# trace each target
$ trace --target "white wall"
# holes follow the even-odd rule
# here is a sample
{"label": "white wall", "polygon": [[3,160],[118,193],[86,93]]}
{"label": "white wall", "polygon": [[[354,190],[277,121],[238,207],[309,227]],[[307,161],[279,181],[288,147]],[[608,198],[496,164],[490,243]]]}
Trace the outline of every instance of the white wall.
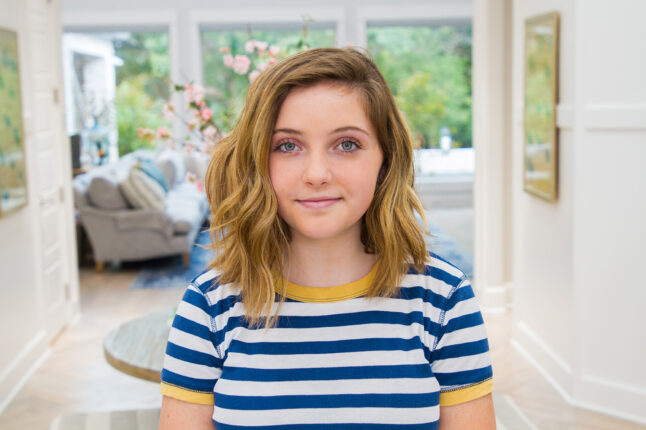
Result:
{"label": "white wall", "polygon": [[[67,142],[56,120],[56,115],[39,107],[36,102],[44,97],[51,104],[55,82],[58,72],[51,69],[53,65],[42,60],[44,46],[40,43],[44,28],[52,29],[61,28],[58,14],[59,1],[47,2],[43,0],[0,0],[0,27],[17,32],[21,86],[23,130],[28,192],[28,205],[0,218],[0,334],[0,413],[4,409],[26,379],[46,356],[50,339],[56,333],[51,330],[54,323],[45,317],[49,308],[43,297],[51,289],[43,285],[41,256],[45,253],[41,246],[41,185],[38,180],[39,162],[38,151],[52,142]],[[61,251],[62,271],[67,277],[68,293],[70,301],[78,299],[78,278],[76,270],[71,267],[75,252],[69,245],[73,236],[71,228],[71,189],[69,175],[64,188],[59,189],[69,218]],[[57,159],[69,158],[69,147],[57,147],[52,150]],[[61,318],[69,322],[73,316],[66,313]],[[48,142],[42,142],[42,136],[49,136]],[[50,8],[55,8],[56,13],[49,14]],[[48,133],[38,134],[43,127]],[[44,178],[53,182],[55,178]]]}
{"label": "white wall", "polygon": [[[0,340],[2,347],[0,351],[0,410],[2,410],[2,401],[8,397],[16,380],[17,373],[23,373],[46,351],[43,344],[44,334],[34,313],[37,307],[37,280],[34,268],[36,264],[36,250],[33,207],[36,203],[32,197],[33,178],[28,174],[35,166],[33,161],[27,156],[28,206],[0,218],[0,236],[1,240],[0,253],[0,324],[3,328]],[[0,27],[18,32],[19,62],[22,93],[25,93],[29,57],[26,50],[27,44],[24,36],[20,30],[21,25],[24,21],[24,8],[18,0],[0,0]],[[23,112],[29,109],[23,97]],[[16,368],[21,368],[22,372],[16,372]],[[23,113],[23,122],[27,119]],[[25,142],[25,146],[34,142]]]}
{"label": "white wall", "polygon": [[[642,265],[645,256],[646,230],[642,221],[646,218],[646,170],[642,167],[646,156],[646,86],[642,83],[646,70],[643,42],[646,38],[646,3],[639,0],[618,0],[611,2],[593,2],[582,0],[514,0],[513,73],[513,166],[513,272],[516,320],[514,342],[572,404],[646,423],[646,370],[643,365],[645,313],[641,307],[646,300]],[[557,114],[559,129],[559,197],[557,203],[548,203],[523,191],[522,174],[524,56],[524,21],[528,17],[551,11],[560,12],[560,98]]]}
{"label": "white wall", "polygon": [[474,250],[474,286],[484,312],[506,312],[509,306],[511,290],[511,229],[510,225],[511,211],[511,125],[509,121],[511,114],[511,0],[475,0],[474,5],[473,35],[473,142],[476,154],[476,162],[473,205],[475,213]]}

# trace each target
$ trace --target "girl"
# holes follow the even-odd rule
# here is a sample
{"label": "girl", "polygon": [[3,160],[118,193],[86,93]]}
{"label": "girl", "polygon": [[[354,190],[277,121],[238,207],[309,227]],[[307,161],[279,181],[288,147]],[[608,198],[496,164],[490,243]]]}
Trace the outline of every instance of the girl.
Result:
{"label": "girl", "polygon": [[414,214],[425,215],[414,189],[411,139],[391,93],[373,62],[356,50],[327,48],[305,51],[265,70],[250,88],[245,107],[232,133],[218,144],[207,173],[206,187],[212,213],[211,232],[217,255],[209,270],[191,282],[177,311],[169,337],[161,387],[163,397],[160,429],[406,429],[494,429],[495,425],[491,396],[492,374],[485,330],[469,281],[459,269],[426,250],[422,230]]}

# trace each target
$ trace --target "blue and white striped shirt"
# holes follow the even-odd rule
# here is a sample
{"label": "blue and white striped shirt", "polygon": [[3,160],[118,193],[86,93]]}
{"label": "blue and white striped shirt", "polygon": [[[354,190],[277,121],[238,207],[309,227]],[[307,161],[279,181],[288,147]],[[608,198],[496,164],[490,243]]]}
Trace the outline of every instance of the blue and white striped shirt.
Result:
{"label": "blue and white striped shirt", "polygon": [[288,285],[285,302],[280,309],[278,325],[268,330],[262,328],[248,329],[243,317],[245,312],[238,288],[231,284],[218,284],[217,272],[209,271],[199,276],[190,284],[179,306],[170,332],[162,377],[161,394],[189,402],[214,405],[213,420],[217,429],[436,429],[441,406],[462,403],[492,392],[492,374],[487,337],[478,305],[468,279],[461,271],[432,253],[423,274],[412,269],[405,277],[397,296],[390,298],[365,298],[376,269],[360,280],[346,285],[324,288]]}

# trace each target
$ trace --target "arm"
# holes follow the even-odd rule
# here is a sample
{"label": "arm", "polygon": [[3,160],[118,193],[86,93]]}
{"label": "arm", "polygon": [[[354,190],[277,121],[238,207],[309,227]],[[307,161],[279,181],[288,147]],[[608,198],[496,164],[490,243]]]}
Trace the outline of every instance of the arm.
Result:
{"label": "arm", "polygon": [[211,430],[215,429],[212,419],[213,405],[205,405],[186,402],[167,396],[162,396],[162,403],[160,421],[158,430]]}
{"label": "arm", "polygon": [[213,330],[214,324],[207,299],[198,285],[191,283],[177,309],[169,335],[161,378],[160,390],[163,397],[159,428],[164,430],[215,429],[212,419],[214,409],[214,387],[222,371],[222,363],[213,341]]}
{"label": "arm", "polygon": [[463,403],[451,406],[444,406],[440,408],[440,417],[438,430],[458,430],[465,429],[492,430],[496,430],[496,424],[492,397],[489,393],[488,395]]}
{"label": "arm", "polygon": [[449,295],[444,306],[444,319],[435,348],[431,354],[431,367],[441,387],[439,429],[446,430],[476,429],[491,430],[496,428],[492,397],[493,383],[489,348],[483,319],[469,281],[465,278]]}

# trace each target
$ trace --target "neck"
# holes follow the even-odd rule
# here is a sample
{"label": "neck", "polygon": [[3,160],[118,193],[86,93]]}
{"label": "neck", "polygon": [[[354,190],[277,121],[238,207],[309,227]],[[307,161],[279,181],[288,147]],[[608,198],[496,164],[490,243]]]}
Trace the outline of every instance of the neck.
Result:
{"label": "neck", "polygon": [[317,240],[293,234],[290,246],[289,265],[287,279],[294,284],[313,287],[328,287],[346,284],[360,279],[370,272],[377,260],[377,255],[366,253],[357,230],[355,234]]}

